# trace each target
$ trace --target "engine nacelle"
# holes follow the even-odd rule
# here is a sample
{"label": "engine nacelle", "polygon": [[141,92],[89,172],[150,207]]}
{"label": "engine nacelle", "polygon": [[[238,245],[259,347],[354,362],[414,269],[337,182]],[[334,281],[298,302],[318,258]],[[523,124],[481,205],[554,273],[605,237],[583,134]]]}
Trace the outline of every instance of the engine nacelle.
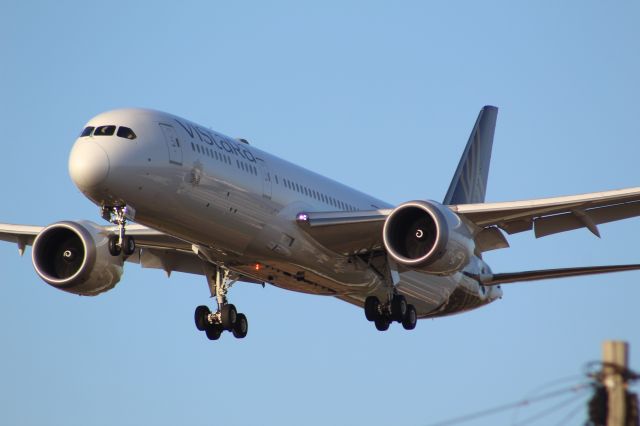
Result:
{"label": "engine nacelle", "polygon": [[78,222],[63,221],[51,225],[44,229],[34,240],[32,252],[32,260],[36,273],[46,282],[55,288],[75,294],[89,296],[93,296],[112,289],[119,281],[123,272],[123,258],[119,256],[112,256],[108,249],[108,236],[100,226],[87,221]]}
{"label": "engine nacelle", "polygon": [[440,275],[447,275],[460,271],[467,265],[474,254],[475,244],[470,231],[458,216],[448,208],[438,203],[431,201],[411,201],[400,205],[387,217],[383,230],[383,241],[388,254],[398,263],[412,269]]}

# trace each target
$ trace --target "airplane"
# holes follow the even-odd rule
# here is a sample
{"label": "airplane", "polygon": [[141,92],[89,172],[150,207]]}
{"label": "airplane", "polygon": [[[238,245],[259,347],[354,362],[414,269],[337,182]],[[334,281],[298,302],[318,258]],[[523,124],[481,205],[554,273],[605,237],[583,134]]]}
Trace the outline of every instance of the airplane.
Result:
{"label": "airplane", "polygon": [[229,289],[238,282],[273,285],[287,290],[339,298],[363,309],[365,318],[383,332],[395,321],[408,330],[415,329],[418,319],[451,315],[484,306],[502,297],[501,284],[640,269],[639,264],[596,266],[501,273],[494,273],[483,259],[483,252],[510,247],[505,234],[533,231],[538,238],[583,227],[600,237],[598,225],[640,215],[640,187],[570,196],[509,202],[484,203],[498,109],[488,105],[481,109],[443,202],[419,199],[394,206],[256,148],[243,139],[234,139],[174,115],[147,109],[120,109],[99,114],[87,122],[73,146],[68,161],[69,174],[77,188],[100,209],[101,217],[111,224],[102,226],[90,221],[62,221],[46,226],[0,224],[0,240],[16,243],[21,255],[31,246],[33,267],[40,278],[53,287],[76,295],[93,296],[113,289],[121,278],[125,261],[149,268],[203,275],[217,304],[214,310],[203,304],[194,313],[195,326],[211,340],[218,340],[225,330],[242,339],[248,334],[248,318],[229,301]]}

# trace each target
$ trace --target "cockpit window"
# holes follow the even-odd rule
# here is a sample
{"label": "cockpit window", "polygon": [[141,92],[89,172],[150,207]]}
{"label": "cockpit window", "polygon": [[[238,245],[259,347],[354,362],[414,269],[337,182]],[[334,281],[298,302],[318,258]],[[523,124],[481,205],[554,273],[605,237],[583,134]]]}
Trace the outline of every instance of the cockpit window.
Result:
{"label": "cockpit window", "polygon": [[91,126],[87,126],[82,132],[80,136],[81,137],[85,137],[90,136],[94,129],[95,128]]}
{"label": "cockpit window", "polygon": [[117,136],[128,139],[132,140],[136,138],[136,134],[133,131],[133,130],[127,127],[122,126],[118,128],[117,132]]}
{"label": "cockpit window", "polygon": [[112,136],[115,132],[116,126],[112,125],[108,125],[106,126],[101,126],[96,128],[94,134],[94,136]]}

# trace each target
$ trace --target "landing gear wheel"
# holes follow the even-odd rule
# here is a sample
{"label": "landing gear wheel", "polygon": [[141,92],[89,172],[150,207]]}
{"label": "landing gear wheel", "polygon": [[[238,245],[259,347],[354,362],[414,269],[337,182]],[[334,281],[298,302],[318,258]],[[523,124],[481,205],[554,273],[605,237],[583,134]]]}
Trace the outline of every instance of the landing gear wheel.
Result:
{"label": "landing gear wheel", "polygon": [[196,327],[199,331],[205,331],[209,325],[208,321],[208,317],[211,312],[207,306],[202,305],[197,307],[194,314],[194,318]]}
{"label": "landing gear wheel", "polygon": [[402,322],[403,328],[407,330],[412,330],[416,327],[417,321],[417,313],[415,308],[413,305],[409,304],[408,306],[407,304],[407,311],[405,317]]}
{"label": "landing gear wheel", "polygon": [[368,296],[365,300],[364,308],[366,319],[369,321],[375,321],[379,316],[379,309],[380,303],[378,298],[374,296]]}
{"label": "landing gear wheel", "polygon": [[407,303],[405,297],[401,295],[395,295],[391,302],[391,306],[392,318],[394,321],[401,322],[403,321],[407,313]]}
{"label": "landing gear wheel", "polygon": [[222,334],[223,330],[219,325],[210,325],[205,331],[208,339],[211,340],[218,340]]}
{"label": "landing gear wheel", "polygon": [[213,314],[207,306],[198,306],[195,311],[194,316],[195,323],[197,328],[206,332],[207,337],[211,340],[218,340],[224,331],[231,331],[236,338],[243,338],[247,335],[248,329],[248,322],[246,316],[237,312],[236,307],[232,304],[228,303],[227,294],[229,289],[236,281],[229,278],[231,271],[223,266],[219,265],[208,265],[205,273],[211,294],[211,296],[216,298],[217,304],[217,309]]}
{"label": "landing gear wheel", "polygon": [[224,330],[232,331],[237,320],[238,315],[235,306],[232,304],[227,304],[222,306],[221,313],[221,323]]}
{"label": "landing gear wheel", "polygon": [[381,317],[383,316],[376,318],[374,322],[375,322],[376,329],[380,331],[387,331],[390,325],[390,320],[386,317]]}
{"label": "landing gear wheel", "polygon": [[121,248],[118,243],[118,241],[119,237],[114,235],[113,235],[109,237],[108,244],[108,249],[111,255],[114,256],[119,256],[121,253]]}
{"label": "landing gear wheel", "polygon": [[123,242],[123,246],[122,250],[126,256],[130,256],[134,254],[136,247],[134,238],[129,236],[125,236]]}
{"label": "landing gear wheel", "polygon": [[247,319],[245,315],[240,312],[237,316],[236,322],[232,331],[235,338],[242,339],[247,335],[248,331],[248,323]]}

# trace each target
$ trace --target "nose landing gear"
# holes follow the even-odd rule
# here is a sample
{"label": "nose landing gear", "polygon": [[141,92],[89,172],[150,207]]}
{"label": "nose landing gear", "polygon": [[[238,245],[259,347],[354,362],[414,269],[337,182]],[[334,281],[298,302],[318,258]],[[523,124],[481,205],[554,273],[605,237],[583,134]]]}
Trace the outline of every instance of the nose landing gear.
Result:
{"label": "nose landing gear", "polygon": [[415,307],[411,304],[407,304],[405,297],[394,292],[389,298],[388,303],[381,304],[379,299],[375,296],[368,296],[365,300],[364,309],[367,320],[373,322],[379,331],[386,331],[393,321],[401,323],[406,330],[413,330],[417,322],[417,315]]}
{"label": "nose landing gear", "polygon": [[246,316],[238,312],[233,304],[228,303],[227,296],[228,291],[235,282],[229,279],[229,272],[226,268],[216,267],[212,278],[208,273],[207,277],[212,294],[216,298],[218,306],[217,310],[213,312],[206,306],[202,305],[197,307],[194,314],[194,318],[197,329],[206,333],[207,337],[211,340],[219,340],[223,331],[229,331],[233,333],[234,337],[241,339],[247,336],[248,330],[248,322]]}
{"label": "nose landing gear", "polygon": [[108,246],[109,251],[112,256],[119,256],[123,252],[125,256],[129,256],[135,253],[136,246],[134,238],[126,235],[126,231],[125,229],[127,218],[133,216],[133,210],[131,207],[123,206],[117,206],[111,207],[103,206],[102,211],[102,217],[112,223],[119,226],[118,235],[113,235],[109,237]]}

